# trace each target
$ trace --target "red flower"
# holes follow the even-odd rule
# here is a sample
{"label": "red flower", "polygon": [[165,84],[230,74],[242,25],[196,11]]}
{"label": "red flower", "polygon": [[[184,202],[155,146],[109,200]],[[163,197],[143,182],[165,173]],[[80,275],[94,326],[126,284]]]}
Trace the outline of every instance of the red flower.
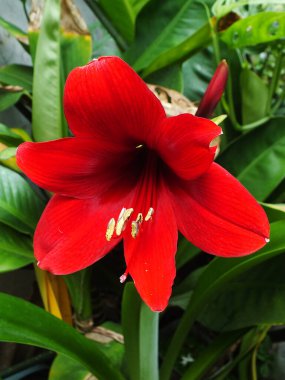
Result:
{"label": "red flower", "polygon": [[221,134],[221,129],[209,120],[187,114],[167,118],[159,100],[150,92],[145,84],[129,66],[117,57],[104,57],[72,71],[65,86],[64,107],[69,126],[75,137],[40,143],[25,143],[20,146],[17,153],[18,166],[39,186],[56,193],[47,206],[36,229],[34,240],[34,249],[39,266],[56,274],[68,274],[87,267],[105,255],[123,238],[127,269],[121,280],[129,273],[132,277],[139,293],[152,310],[161,311],[166,307],[175,275],[175,258],[178,230],[189,240],[203,250],[215,255],[233,257],[249,254],[262,247],[268,239],[269,227],[267,218],[263,210],[243,186],[225,170],[213,162],[215,148],[209,146],[212,140]]}

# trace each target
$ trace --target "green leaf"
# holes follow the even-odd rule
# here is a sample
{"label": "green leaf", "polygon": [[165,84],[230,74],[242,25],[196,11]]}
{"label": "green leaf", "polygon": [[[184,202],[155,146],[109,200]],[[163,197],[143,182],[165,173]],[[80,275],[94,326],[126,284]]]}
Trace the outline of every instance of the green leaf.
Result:
{"label": "green leaf", "polygon": [[111,0],[99,0],[100,5],[115,27],[118,31],[125,39],[129,43],[133,41],[135,33],[135,28],[136,18],[138,14],[141,10],[150,0],[116,0],[115,2]]}
{"label": "green leaf", "polygon": [[274,257],[259,265],[243,273],[229,283],[215,296],[210,299],[208,304],[201,315],[200,321],[207,326],[211,326],[211,328],[220,331],[228,331],[250,326],[268,324],[266,325],[285,324],[284,291],[285,291],[284,270],[285,254],[278,257]]}
{"label": "green leaf", "polygon": [[0,82],[1,82],[7,85],[18,86],[22,87],[27,90],[27,91],[32,92],[33,75],[33,68],[29,66],[22,65],[16,64],[11,64],[13,65],[8,65],[0,67]]}
{"label": "green leaf", "polygon": [[70,358],[60,354],[56,357],[51,366],[48,379],[51,380],[60,380],[64,379],[75,380],[87,380],[91,375],[89,371],[78,362]]}
{"label": "green leaf", "polygon": [[9,342],[13,342],[33,345],[54,351],[65,355],[79,362],[101,380],[123,380],[124,378],[113,366],[105,355],[100,351],[100,345],[84,337],[74,329],[62,321],[53,316],[42,309],[20,299],[6,294],[0,293],[0,340]]}
{"label": "green leaf", "polygon": [[13,24],[0,17],[0,26],[4,28],[7,31],[20,42],[24,44],[25,45],[27,45],[28,41],[27,34],[23,31]]}
{"label": "green leaf", "polygon": [[7,91],[0,88],[0,112],[1,112],[17,103],[23,94],[25,92],[21,91]]}
{"label": "green leaf", "polygon": [[267,215],[269,220],[271,223],[280,220],[285,219],[285,204],[274,204],[264,203],[260,202],[262,206],[266,212]]}
{"label": "green leaf", "polygon": [[0,123],[0,141],[6,145],[11,146],[11,145],[13,146],[18,145],[23,142],[23,139],[16,133],[10,128]]}
{"label": "green leaf", "polygon": [[[285,177],[285,173],[284,169],[285,163],[285,118],[279,117],[271,120],[266,124],[245,135],[238,139],[225,150],[218,158],[218,162],[238,178],[241,182],[258,200],[262,201],[267,198],[282,181]],[[233,157],[238,157],[238,159],[233,159]]]}
{"label": "green leaf", "polygon": [[269,93],[269,89],[262,79],[254,72],[248,69],[243,69],[241,73],[240,80],[241,93],[242,103],[242,120],[243,124],[248,124],[260,120],[266,116],[266,112]]}
{"label": "green leaf", "polygon": [[199,278],[188,306],[174,335],[170,343],[161,368],[161,380],[165,380],[170,378],[171,372],[186,337],[196,319],[212,296],[223,290],[227,286],[242,273],[285,252],[285,244],[284,235],[285,221],[279,221],[271,225],[271,241],[262,249],[258,252],[254,254],[240,258],[216,258],[208,265]]}
{"label": "green leaf", "polygon": [[210,40],[210,26],[207,20],[205,10],[200,3],[188,0],[171,21],[136,61],[133,66],[136,71],[143,71],[143,75],[145,76],[157,70],[179,61],[179,62],[184,60],[207,44]]}
{"label": "green leaf", "polygon": [[10,158],[15,157],[17,149],[17,147],[9,147],[1,151],[0,152],[0,160],[3,161],[1,160],[6,160]]}
{"label": "green leaf", "polygon": [[[37,45],[34,66],[34,78],[33,85],[32,130],[35,141],[45,141],[63,137],[67,134],[64,130],[61,97],[61,77],[60,73],[61,69],[60,54],[60,0],[46,0],[39,38]],[[30,40],[30,44],[35,44],[35,31],[30,31],[29,36]]]}
{"label": "green leaf", "polygon": [[262,43],[266,43],[285,37],[285,12],[261,12],[238,21],[231,25],[221,36],[221,40],[227,44],[230,48],[239,48],[249,46],[253,46]]}
{"label": "green leaf", "polygon": [[38,197],[34,192],[26,181],[18,174],[9,169],[0,166],[0,221],[5,224],[16,229],[21,232],[31,234],[33,233],[44,207],[44,203]]}
{"label": "green leaf", "polygon": [[214,15],[218,18],[222,17],[231,12],[236,8],[245,7],[243,6],[251,5],[249,6],[256,5],[270,5],[285,4],[285,0],[270,0],[265,2],[264,0],[216,0],[212,8],[212,11]]}
{"label": "green leaf", "polygon": [[233,331],[219,335],[198,357],[189,367],[185,372],[181,379],[182,380],[198,380],[202,379],[206,372],[214,365],[224,352],[228,349],[242,336],[249,330],[245,329],[241,329],[239,330]]}
{"label": "green leaf", "polygon": [[32,241],[31,238],[19,233],[11,228],[4,225],[5,224],[0,223],[0,273],[1,273],[17,269],[34,262]]}
{"label": "green leaf", "polygon": [[69,275],[64,276],[64,279],[68,287],[69,292],[71,297],[72,303],[76,316],[77,321],[89,321],[92,317],[92,310],[91,287],[91,279],[92,267],[89,267]]}
{"label": "green leaf", "polygon": [[61,31],[61,55],[64,74],[65,79],[66,79],[71,70],[76,67],[86,65],[90,61],[92,52],[92,45],[91,36],[88,34],[78,34],[74,32],[69,32]]}

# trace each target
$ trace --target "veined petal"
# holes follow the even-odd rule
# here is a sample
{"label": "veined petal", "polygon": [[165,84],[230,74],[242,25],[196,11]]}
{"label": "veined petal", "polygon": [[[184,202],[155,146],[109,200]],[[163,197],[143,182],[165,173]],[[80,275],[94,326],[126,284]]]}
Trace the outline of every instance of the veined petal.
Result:
{"label": "veined petal", "polygon": [[136,287],[140,295],[146,304],[154,311],[163,311],[167,305],[170,296],[175,275],[175,255],[177,248],[177,242],[178,234],[176,220],[163,182],[161,181],[158,186],[157,191],[157,198],[154,207],[154,213],[151,220],[143,222],[136,238],[132,238],[130,234],[126,234],[124,238],[124,249],[127,266],[127,270],[133,278]]}
{"label": "veined petal", "polygon": [[78,199],[55,195],[48,204],[38,224],[34,238],[34,251],[40,268],[47,270],[55,274],[68,274],[82,269],[92,264],[101,258],[113,248],[120,240],[120,238],[114,239],[110,241],[106,240],[106,231],[108,223],[112,217],[118,217],[122,207],[128,206],[128,195],[118,200],[113,200],[102,204],[99,198],[85,199]]}
{"label": "veined petal", "polygon": [[218,165],[213,163],[207,173],[193,181],[183,181],[177,182],[171,181],[172,200],[174,207],[179,229],[186,238],[194,244],[206,252],[219,256],[232,257],[250,254],[264,246],[269,237],[269,225],[267,217],[264,211],[261,207],[246,189],[232,176],[225,170]]}
{"label": "veined petal", "polygon": [[126,144],[142,144],[151,141],[153,135],[160,121],[166,116],[163,108],[159,101],[142,80],[131,67],[118,57],[101,57],[85,66],[74,69],[70,74],[65,85],[64,98],[64,106],[65,114],[71,130],[77,136],[91,136],[96,137],[101,136],[110,138],[114,141]]}
{"label": "veined petal", "polygon": [[89,139],[88,138],[68,138],[39,143],[25,142],[18,147],[17,154],[17,162],[19,166],[31,180],[39,186],[50,191],[64,195],[82,198],[92,197],[99,194],[102,195],[107,191],[114,189],[118,192],[118,187],[122,187],[127,186],[135,180],[134,176],[138,169],[132,171],[132,166],[135,165],[137,152],[135,148],[130,152],[101,139]]}
{"label": "veined petal", "polygon": [[221,134],[221,128],[209,120],[201,118],[188,114],[184,114],[165,119],[162,125],[160,134],[156,149],[158,150],[160,156],[177,175],[185,179],[194,179],[207,171],[214,158],[216,147],[211,147],[210,144],[212,140]]}

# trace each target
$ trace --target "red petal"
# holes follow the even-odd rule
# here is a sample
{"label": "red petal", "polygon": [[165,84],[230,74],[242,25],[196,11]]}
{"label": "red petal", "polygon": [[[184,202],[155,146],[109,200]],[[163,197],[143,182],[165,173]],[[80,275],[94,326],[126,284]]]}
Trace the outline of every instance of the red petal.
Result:
{"label": "red petal", "polygon": [[219,65],[216,70],[214,74],[199,105],[198,109],[195,116],[210,117],[215,109],[223,94],[226,84],[228,76],[228,67],[227,63],[224,59]]}
{"label": "red petal", "polygon": [[41,143],[33,143],[27,142],[20,145],[17,151],[17,162],[19,166],[31,180],[39,186],[51,191],[65,195],[82,198],[94,197],[94,195],[102,194],[112,189],[117,191],[118,186],[123,187],[133,182],[135,171],[131,168],[136,162],[136,156],[137,152],[123,152],[121,147],[117,147],[106,141],[80,138],[67,138],[63,139]]}
{"label": "red petal", "polygon": [[121,210],[124,206],[129,207],[127,195],[119,201],[102,204],[99,199],[90,199],[84,200],[71,198],[55,195],[51,200],[45,210],[36,229],[34,240],[34,251],[40,267],[55,274],[68,274],[82,269],[92,264],[101,258],[115,246],[121,239],[112,239],[109,243],[106,239],[105,235],[108,223],[112,217],[117,218]]}
{"label": "red petal", "polygon": [[269,236],[269,225],[267,217],[264,211],[261,207],[246,189],[232,176],[225,170],[218,165],[213,163],[209,171],[205,174],[194,181],[181,181],[177,187],[173,181],[171,185],[172,198],[179,229],[188,240],[203,250],[214,255],[230,257],[247,255],[259,249],[264,246]]}
{"label": "red petal", "polygon": [[65,85],[64,100],[64,108],[66,117],[70,128],[75,135],[80,136],[104,136],[118,142],[141,144],[151,140],[156,127],[165,116],[165,113],[159,101],[133,69],[118,57],[102,57],[97,60],[94,60],[85,66],[74,69],[70,74]]}
{"label": "red petal", "polygon": [[192,179],[197,177],[204,173],[210,166],[214,158],[216,147],[209,147],[212,140],[221,134],[221,128],[214,123],[207,119],[199,118],[189,114],[182,114],[165,120],[162,125],[160,136],[158,142],[157,149],[161,157],[176,174],[185,179]]}
{"label": "red petal", "polygon": [[134,280],[135,285],[140,295],[146,304],[154,311],[163,311],[167,305],[171,293],[173,281],[175,277],[175,255],[177,248],[177,227],[174,214],[165,189],[162,182],[157,188],[158,194],[154,207],[154,212],[152,220],[143,222],[136,238],[131,237],[129,233],[124,236],[125,251],[125,255],[128,271]]}

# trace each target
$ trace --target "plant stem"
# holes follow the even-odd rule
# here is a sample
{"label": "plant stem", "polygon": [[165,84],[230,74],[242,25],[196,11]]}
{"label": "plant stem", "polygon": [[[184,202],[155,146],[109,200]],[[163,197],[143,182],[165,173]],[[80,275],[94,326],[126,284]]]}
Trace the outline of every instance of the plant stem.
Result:
{"label": "plant stem", "polygon": [[277,88],[282,67],[283,57],[283,55],[279,54],[277,58],[276,63],[270,85],[266,109],[266,114],[268,114],[270,113],[272,101]]}
{"label": "plant stem", "polygon": [[192,303],[190,298],[190,302],[188,305],[178,326],[170,343],[162,364],[160,373],[161,375],[161,380],[170,380],[171,374],[177,358],[181,350],[183,344],[196,318],[197,312],[202,305]]}
{"label": "plant stem", "polygon": [[114,27],[113,25],[103,12],[100,7],[95,0],[85,0],[85,1],[89,7],[93,12],[105,28],[114,39],[121,51],[123,51],[123,52],[127,50],[128,46],[124,39],[123,38]]}

